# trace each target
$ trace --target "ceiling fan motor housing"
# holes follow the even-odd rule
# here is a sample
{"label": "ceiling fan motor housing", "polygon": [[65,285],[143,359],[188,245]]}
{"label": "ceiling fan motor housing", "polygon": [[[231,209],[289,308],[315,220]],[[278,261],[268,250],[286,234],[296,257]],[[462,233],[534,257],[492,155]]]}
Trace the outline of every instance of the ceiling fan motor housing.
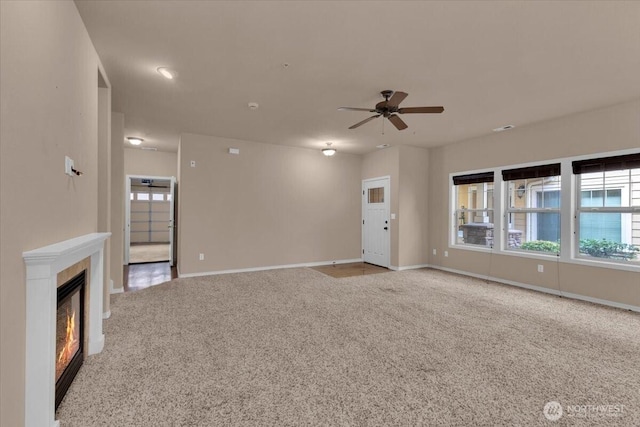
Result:
{"label": "ceiling fan motor housing", "polygon": [[394,91],[392,90],[384,90],[380,92],[383,97],[387,100],[393,95]]}

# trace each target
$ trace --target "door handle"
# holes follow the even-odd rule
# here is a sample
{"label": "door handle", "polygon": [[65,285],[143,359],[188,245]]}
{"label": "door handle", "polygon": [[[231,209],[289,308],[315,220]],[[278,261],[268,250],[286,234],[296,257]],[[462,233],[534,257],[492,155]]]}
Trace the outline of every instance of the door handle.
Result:
{"label": "door handle", "polygon": [[384,230],[388,230],[388,227],[384,227]]}

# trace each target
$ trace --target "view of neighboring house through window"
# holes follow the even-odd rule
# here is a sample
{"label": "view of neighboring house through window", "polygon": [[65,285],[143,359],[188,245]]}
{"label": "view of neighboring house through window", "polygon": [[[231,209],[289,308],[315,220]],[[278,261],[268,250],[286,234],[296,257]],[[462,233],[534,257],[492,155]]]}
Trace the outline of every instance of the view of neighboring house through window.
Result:
{"label": "view of neighboring house through window", "polygon": [[[557,255],[559,260],[594,264],[606,261],[607,268],[640,269],[640,151],[635,153],[579,160],[569,158],[552,160],[556,163],[524,167],[496,168],[488,172],[471,172],[451,176],[450,191],[450,245],[473,250],[484,248],[520,256]],[[494,201],[494,191],[501,196]]]}
{"label": "view of neighboring house through window", "polygon": [[614,261],[633,261],[639,264],[640,252],[640,154],[628,155],[578,161],[573,162],[573,169],[577,180],[578,196],[576,217],[577,221],[577,243],[579,255],[588,258],[602,258]]}
{"label": "view of neighboring house through window", "polygon": [[455,217],[453,222],[456,226],[454,231],[456,234],[455,243],[488,247],[493,247],[494,225],[494,172],[472,174],[455,176],[453,177],[455,204],[456,208],[454,213]]}
{"label": "view of neighboring house through window", "polygon": [[502,171],[506,191],[506,215],[508,227],[507,239],[505,247],[509,249],[533,251],[549,253],[559,253],[561,232],[560,225],[560,211],[561,189],[560,164],[555,164],[505,170]]}

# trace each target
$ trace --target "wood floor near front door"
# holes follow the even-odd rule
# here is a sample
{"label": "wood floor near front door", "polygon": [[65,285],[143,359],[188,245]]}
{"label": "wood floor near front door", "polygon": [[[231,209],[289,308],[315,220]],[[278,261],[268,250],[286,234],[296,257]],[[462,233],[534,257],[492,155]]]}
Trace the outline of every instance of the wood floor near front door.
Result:
{"label": "wood floor near front door", "polygon": [[362,262],[358,262],[356,263],[338,264],[313,267],[311,268],[315,270],[335,278],[341,278],[382,273],[392,271],[386,268]]}

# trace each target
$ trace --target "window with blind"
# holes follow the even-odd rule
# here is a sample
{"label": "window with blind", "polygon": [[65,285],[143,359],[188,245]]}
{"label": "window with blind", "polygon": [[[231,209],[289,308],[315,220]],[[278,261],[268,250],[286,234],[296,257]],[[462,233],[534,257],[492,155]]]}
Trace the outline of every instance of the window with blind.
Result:
{"label": "window with blind", "polygon": [[454,228],[453,232],[456,237],[455,244],[471,245],[485,247],[493,247],[494,197],[494,172],[487,172],[454,176],[453,183],[455,202],[454,218],[452,223]]}
{"label": "window with blind", "polygon": [[503,170],[502,174],[506,190],[506,216],[508,227],[508,233],[504,233],[505,240],[505,248],[511,250],[522,250],[558,254],[560,250],[561,230],[561,170],[559,162],[554,164]]}
{"label": "window with blind", "polygon": [[577,191],[576,212],[576,237],[579,256],[585,258],[598,258],[610,261],[639,263],[640,253],[640,153],[627,155],[607,157],[572,162],[573,172],[576,176]]}

